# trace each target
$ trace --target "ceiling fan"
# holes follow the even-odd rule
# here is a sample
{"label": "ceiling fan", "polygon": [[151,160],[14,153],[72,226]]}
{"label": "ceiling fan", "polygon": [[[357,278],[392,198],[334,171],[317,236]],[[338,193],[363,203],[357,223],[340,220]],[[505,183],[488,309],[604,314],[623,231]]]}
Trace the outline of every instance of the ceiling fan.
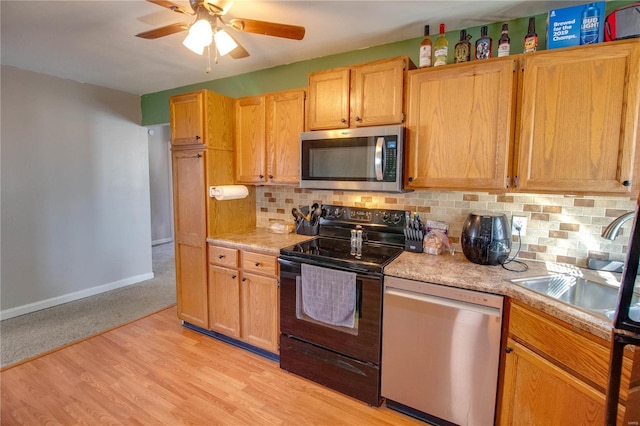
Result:
{"label": "ceiling fan", "polygon": [[192,11],[177,4],[166,0],[145,0],[180,14],[194,16],[195,20],[191,23],[179,22],[137,34],[135,36],[146,39],[154,39],[188,30],[188,35],[182,43],[188,48],[198,54],[202,55],[205,47],[214,44],[214,50],[222,56],[228,54],[236,60],[250,55],[226,29],[227,28],[238,31],[298,40],[303,40],[305,33],[305,27],[263,21],[248,19],[230,19],[228,23],[223,17],[231,6],[230,2],[217,0],[214,4],[213,0],[189,0]]}

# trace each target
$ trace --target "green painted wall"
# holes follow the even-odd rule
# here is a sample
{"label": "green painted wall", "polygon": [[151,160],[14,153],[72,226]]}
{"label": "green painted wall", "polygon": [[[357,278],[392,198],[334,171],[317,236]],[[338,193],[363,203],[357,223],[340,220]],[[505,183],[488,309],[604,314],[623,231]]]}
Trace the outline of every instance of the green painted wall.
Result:
{"label": "green painted wall", "polygon": [[[422,36],[412,39],[324,57],[271,68],[234,76],[148,94],[141,96],[142,126],[169,123],[169,97],[175,94],[187,93],[195,90],[206,89],[235,98],[256,95],[269,92],[307,87],[307,75],[311,72],[343,66],[352,65],[395,56],[408,55],[417,65],[419,46]],[[527,32],[529,16],[509,21],[509,34],[511,41],[511,54],[522,53],[524,36]],[[536,31],[539,37],[539,50],[546,49],[546,26],[547,14],[536,15]],[[493,40],[493,56],[497,56],[497,43],[501,30],[501,22],[488,24],[488,34]],[[449,45],[449,63],[453,62],[453,48],[459,39],[459,30],[445,32]],[[617,7],[631,3],[634,1],[611,1],[606,3],[606,14]],[[473,45],[480,35],[480,26],[467,28],[467,32],[473,37],[470,41]],[[439,24],[429,23],[431,31],[431,39],[436,41]]]}

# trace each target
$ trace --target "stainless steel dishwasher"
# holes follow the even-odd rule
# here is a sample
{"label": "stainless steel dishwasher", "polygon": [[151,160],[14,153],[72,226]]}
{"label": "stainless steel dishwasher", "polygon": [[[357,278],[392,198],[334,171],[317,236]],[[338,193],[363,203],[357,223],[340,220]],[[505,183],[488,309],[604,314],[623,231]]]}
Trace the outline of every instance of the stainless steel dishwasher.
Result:
{"label": "stainless steel dishwasher", "polygon": [[386,276],[384,282],[381,382],[381,395],[387,399],[387,406],[435,424],[450,424],[482,426],[494,424],[496,404],[503,307],[504,297],[474,291]]}

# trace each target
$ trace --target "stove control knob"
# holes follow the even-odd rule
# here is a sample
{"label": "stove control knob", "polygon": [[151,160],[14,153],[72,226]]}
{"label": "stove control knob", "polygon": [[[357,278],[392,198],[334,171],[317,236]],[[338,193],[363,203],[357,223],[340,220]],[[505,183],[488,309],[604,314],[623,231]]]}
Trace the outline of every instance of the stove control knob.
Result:
{"label": "stove control knob", "polygon": [[402,215],[398,213],[395,213],[393,216],[392,220],[394,224],[396,224],[400,223],[402,219]]}
{"label": "stove control knob", "polygon": [[385,223],[389,222],[390,218],[390,213],[387,211],[383,211],[382,214],[382,221]]}
{"label": "stove control knob", "polygon": [[344,210],[340,208],[335,208],[334,213],[334,215],[336,218],[340,218],[343,214],[343,212]]}

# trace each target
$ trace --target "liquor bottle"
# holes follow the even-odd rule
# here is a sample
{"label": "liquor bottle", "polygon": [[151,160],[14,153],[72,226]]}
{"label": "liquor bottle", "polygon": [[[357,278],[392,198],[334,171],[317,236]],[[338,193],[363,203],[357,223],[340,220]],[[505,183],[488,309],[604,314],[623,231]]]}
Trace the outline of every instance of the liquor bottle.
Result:
{"label": "liquor bottle", "polygon": [[432,64],[432,42],[429,36],[429,25],[425,25],[424,30],[424,39],[420,42],[419,59],[419,67],[421,68],[426,67],[430,67]]}
{"label": "liquor bottle", "polygon": [[448,41],[444,35],[445,31],[445,24],[441,22],[440,27],[440,33],[438,38],[434,44],[434,57],[433,66],[439,66],[447,64],[448,50]]}
{"label": "liquor bottle", "polygon": [[488,31],[488,26],[481,26],[481,37],[477,40],[475,45],[476,49],[475,53],[475,57],[477,60],[488,59],[492,57],[492,39],[487,35]]}
{"label": "liquor bottle", "polygon": [[499,57],[509,56],[510,52],[510,39],[508,35],[508,23],[502,23],[502,29],[501,36],[498,41],[498,46],[497,53]]}
{"label": "liquor bottle", "polygon": [[471,45],[469,41],[471,39],[471,35],[468,35],[466,30],[460,30],[460,38],[459,42],[455,45],[454,50],[454,63],[467,62],[471,60]]}
{"label": "liquor bottle", "polygon": [[527,53],[534,52],[537,50],[538,41],[538,37],[535,31],[535,17],[530,17],[528,27],[528,32],[524,38],[524,44],[523,53]]}
{"label": "liquor bottle", "polygon": [[599,10],[593,2],[586,5],[581,17],[580,40],[580,45],[591,44],[599,43],[599,31],[600,21]]}

